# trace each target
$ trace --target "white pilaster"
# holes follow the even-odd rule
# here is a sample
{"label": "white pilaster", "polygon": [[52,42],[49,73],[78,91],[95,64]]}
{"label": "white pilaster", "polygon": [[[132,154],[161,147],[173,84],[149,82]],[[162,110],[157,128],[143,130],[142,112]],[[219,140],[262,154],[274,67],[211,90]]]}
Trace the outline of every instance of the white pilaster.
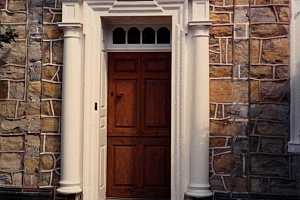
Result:
{"label": "white pilaster", "polygon": [[64,57],[63,80],[63,92],[62,115],[62,136],[61,167],[61,175],[60,186],[57,191],[64,194],[70,194],[79,193],[82,191],[81,184],[82,156],[82,80],[82,64],[81,60],[82,52],[81,38],[82,36],[80,24],[72,23],[63,23],[59,25],[64,28]]}
{"label": "white pilaster", "polygon": [[208,197],[212,195],[209,184],[209,56],[208,52],[209,46],[209,35],[208,24],[190,23],[190,27],[192,32],[193,54],[192,85],[192,108],[191,115],[190,158],[190,180],[186,194],[187,195],[193,197]]}

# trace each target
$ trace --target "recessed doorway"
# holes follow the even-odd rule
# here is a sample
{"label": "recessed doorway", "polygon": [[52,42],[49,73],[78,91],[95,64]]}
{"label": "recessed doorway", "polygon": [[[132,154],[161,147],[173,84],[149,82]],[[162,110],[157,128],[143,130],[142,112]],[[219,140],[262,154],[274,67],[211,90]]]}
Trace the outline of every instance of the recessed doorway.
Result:
{"label": "recessed doorway", "polygon": [[107,152],[107,198],[128,198],[157,199],[170,199],[171,191],[170,189],[171,175],[171,52],[112,52],[108,54],[108,130],[107,139],[108,143]]}

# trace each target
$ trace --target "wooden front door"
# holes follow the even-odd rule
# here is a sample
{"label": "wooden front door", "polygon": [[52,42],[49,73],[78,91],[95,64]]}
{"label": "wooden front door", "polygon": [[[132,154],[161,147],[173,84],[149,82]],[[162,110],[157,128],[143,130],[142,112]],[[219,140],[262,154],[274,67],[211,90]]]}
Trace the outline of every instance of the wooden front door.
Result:
{"label": "wooden front door", "polygon": [[170,198],[170,145],[171,91],[171,57],[170,53],[109,53],[109,65],[108,106],[108,156],[107,168],[108,172],[107,183],[107,197],[142,198]]}

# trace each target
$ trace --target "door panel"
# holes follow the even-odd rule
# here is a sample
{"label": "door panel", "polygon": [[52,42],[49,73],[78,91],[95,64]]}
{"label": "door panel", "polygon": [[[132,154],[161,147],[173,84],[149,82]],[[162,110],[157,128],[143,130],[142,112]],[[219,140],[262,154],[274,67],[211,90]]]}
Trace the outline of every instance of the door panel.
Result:
{"label": "door panel", "polygon": [[132,198],[166,198],[170,197],[170,134],[171,88],[170,79],[171,75],[170,68],[170,53],[109,53],[108,110],[108,153],[107,158],[108,162],[107,197]]}

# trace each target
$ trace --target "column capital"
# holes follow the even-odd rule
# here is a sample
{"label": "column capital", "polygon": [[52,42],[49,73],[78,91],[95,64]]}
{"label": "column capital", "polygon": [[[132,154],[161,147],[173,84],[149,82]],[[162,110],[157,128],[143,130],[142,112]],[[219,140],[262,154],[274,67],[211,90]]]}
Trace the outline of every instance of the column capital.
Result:
{"label": "column capital", "polygon": [[190,21],[188,24],[190,29],[192,32],[192,37],[209,37],[209,27],[211,26],[211,22],[209,21]]}
{"label": "column capital", "polygon": [[81,23],[77,23],[61,22],[63,23],[59,23],[58,26],[64,30],[64,37],[67,38],[67,37],[80,38],[82,33],[82,25]]}

